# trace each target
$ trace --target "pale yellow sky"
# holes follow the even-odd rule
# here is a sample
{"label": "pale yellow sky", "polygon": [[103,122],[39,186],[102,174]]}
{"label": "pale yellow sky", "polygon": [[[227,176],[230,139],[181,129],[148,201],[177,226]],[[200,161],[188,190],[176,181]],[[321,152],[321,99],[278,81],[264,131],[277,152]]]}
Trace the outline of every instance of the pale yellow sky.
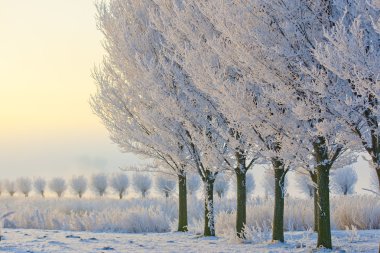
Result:
{"label": "pale yellow sky", "polygon": [[91,161],[108,161],[103,167],[112,169],[129,161],[130,157],[121,154],[108,138],[108,134],[95,115],[93,115],[88,103],[90,94],[94,92],[95,86],[91,76],[91,68],[100,61],[103,53],[100,42],[102,37],[96,26],[94,0],[0,0],[0,171],[8,173],[12,176],[25,173],[33,176],[37,173],[58,174],[77,172],[77,167],[85,168],[84,159],[90,161],[89,166],[96,167]]}
{"label": "pale yellow sky", "polygon": [[[135,164],[142,161],[131,155],[121,154],[116,146],[108,138],[108,134],[96,116],[92,114],[88,102],[90,94],[94,92],[95,86],[90,74],[93,66],[100,61],[103,53],[100,42],[102,37],[96,28],[94,0],[0,0],[0,178],[14,178],[25,175],[50,177],[58,175],[69,177],[73,174],[90,174],[96,171],[116,171],[119,167],[130,163]],[[356,165],[360,172],[369,167],[364,161]],[[362,173],[367,179],[361,181],[357,188],[359,189],[369,181],[367,173]]]}

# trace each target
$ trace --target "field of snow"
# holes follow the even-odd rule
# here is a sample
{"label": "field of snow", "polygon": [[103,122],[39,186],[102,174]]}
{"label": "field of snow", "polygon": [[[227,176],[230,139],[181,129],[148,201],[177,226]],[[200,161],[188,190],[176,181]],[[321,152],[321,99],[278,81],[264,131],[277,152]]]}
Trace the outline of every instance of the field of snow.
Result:
{"label": "field of snow", "polygon": [[[19,229],[5,229],[2,240],[0,243],[0,252],[28,253],[49,252],[65,253],[66,252],[139,252],[254,252],[272,252],[311,252],[315,244],[317,234],[308,232],[286,232],[286,243],[272,243],[269,241],[255,244],[238,242],[216,237],[207,238],[201,237],[191,233],[147,233],[143,234],[115,233],[73,232],[67,231]],[[357,233],[348,231],[333,231],[333,238],[335,246],[333,251],[327,251],[321,250],[312,252],[354,252],[377,253],[380,239],[380,230],[373,230],[371,231],[358,231]]]}

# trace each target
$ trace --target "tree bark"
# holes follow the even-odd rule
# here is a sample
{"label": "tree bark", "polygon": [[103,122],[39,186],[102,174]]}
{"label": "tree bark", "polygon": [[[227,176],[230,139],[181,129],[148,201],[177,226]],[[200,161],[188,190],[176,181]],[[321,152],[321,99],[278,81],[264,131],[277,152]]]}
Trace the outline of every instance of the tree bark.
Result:
{"label": "tree bark", "polygon": [[215,231],[214,210],[213,193],[214,181],[216,180],[209,177],[206,177],[204,181],[204,186],[205,190],[204,191],[205,196],[204,209],[204,236],[215,236]]}
{"label": "tree bark", "polygon": [[317,232],[318,232],[318,221],[319,215],[318,198],[317,188],[314,188],[314,231]]}
{"label": "tree bark", "polygon": [[317,164],[316,170],[317,182],[317,195],[319,211],[318,220],[318,234],[317,247],[324,247],[330,249],[332,249],[332,247],[330,217],[329,189],[329,177],[330,167],[331,165],[327,162],[329,161],[328,152],[325,139],[323,137],[319,137],[317,141],[314,144],[314,154]]}
{"label": "tree bark", "polygon": [[322,246],[329,249],[332,249],[331,233],[330,220],[330,215],[329,192],[329,170],[328,166],[323,166],[321,165],[317,167],[318,192],[317,196],[318,196],[319,211],[318,228],[318,237],[317,248]]}
{"label": "tree bark", "polygon": [[313,193],[314,211],[314,231],[317,232],[318,232],[318,222],[319,214],[318,197],[318,191],[316,187],[317,185],[317,177],[316,172],[309,171],[310,176],[312,181],[314,185],[313,189]]}
{"label": "tree bark", "polygon": [[378,179],[378,189],[377,189],[380,193],[380,168],[378,167],[374,170],[376,170],[376,172]]}
{"label": "tree bark", "polygon": [[186,175],[184,174],[180,174],[179,173],[178,178],[179,199],[178,201],[179,209],[178,207],[179,212],[178,217],[178,231],[183,232],[184,232],[188,231],[187,208],[187,196],[186,179]]}
{"label": "tree bark", "polygon": [[272,162],[274,168],[275,178],[275,188],[274,210],[273,223],[272,240],[277,241],[284,242],[284,227],[283,223],[284,215],[284,198],[285,194],[284,190],[285,174],[284,166],[282,161],[278,159],[273,159]]}
{"label": "tree bark", "polygon": [[119,199],[121,200],[123,197],[123,193],[121,191],[119,194]]}
{"label": "tree bark", "polygon": [[246,179],[246,170],[236,169],[235,172],[236,172],[237,194],[237,202],[236,223],[236,228],[237,236],[240,238],[245,238],[244,235],[244,227],[246,223],[246,202],[247,198]]}

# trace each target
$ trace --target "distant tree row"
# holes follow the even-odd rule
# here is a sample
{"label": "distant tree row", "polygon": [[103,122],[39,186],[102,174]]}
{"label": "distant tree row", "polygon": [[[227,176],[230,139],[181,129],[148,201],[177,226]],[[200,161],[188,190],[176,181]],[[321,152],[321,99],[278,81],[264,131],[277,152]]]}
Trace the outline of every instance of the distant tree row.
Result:
{"label": "distant tree row", "polygon": [[[7,192],[11,197],[17,192],[22,193],[27,198],[33,189],[39,195],[45,197],[46,188],[60,197],[70,188],[73,193],[81,199],[90,187],[97,196],[104,196],[108,188],[111,188],[113,192],[118,194],[119,200],[124,197],[130,185],[128,177],[125,173],[118,173],[114,174],[109,177],[103,173],[95,174],[89,180],[83,176],[74,176],[68,181],[60,177],[56,177],[47,182],[45,179],[40,177],[33,180],[27,177],[21,177],[14,181],[6,180],[0,183],[0,193]],[[331,178],[332,181],[331,188],[336,194],[341,194],[346,195],[354,193],[354,189],[357,179],[357,175],[355,171],[352,167],[348,166],[334,171]],[[132,188],[139,193],[145,198],[152,188],[152,178],[149,174],[143,173],[135,173],[133,176]],[[176,188],[176,180],[170,176],[157,175],[155,178],[155,189],[167,198],[171,196]],[[231,185],[234,189],[236,184],[230,184],[230,178],[220,173],[216,178],[214,185],[214,192],[221,200],[228,192]],[[311,197],[315,196],[314,195],[315,186],[308,175],[302,174],[297,174],[297,186],[301,192]],[[274,187],[272,170],[266,170],[261,182],[266,197],[274,195]],[[194,194],[199,190],[201,181],[199,175],[193,174],[188,176],[187,185],[187,190],[190,195]],[[246,184],[247,190],[247,195],[252,194],[255,188],[255,181],[252,174],[247,174]],[[289,183],[285,178],[285,189]]]}
{"label": "distant tree row", "polygon": [[[113,192],[118,194],[119,199],[122,199],[125,195],[130,185],[128,176],[124,173],[118,173],[108,176],[104,173],[98,173],[100,174],[95,174],[89,179],[82,175],[80,176],[73,176],[71,179],[67,180],[61,177],[55,177],[48,181],[43,178],[39,177],[33,180],[27,177],[22,177],[15,180],[16,181],[6,180],[0,182],[0,194],[6,192],[12,197],[17,191],[27,197],[33,190],[39,195],[44,197],[47,189],[56,194],[60,199],[67,190],[71,190],[72,193],[80,198],[90,189],[97,195],[101,197],[105,195],[108,189],[111,188]],[[150,175],[143,173],[134,173],[132,180],[132,184],[133,188],[136,192],[140,193],[142,197],[145,197],[153,187],[152,178]],[[165,197],[169,197],[175,190],[176,186],[176,182],[173,178],[160,175],[155,177],[155,187],[157,191],[162,193]],[[189,192],[194,193],[200,188],[200,179],[195,175],[191,179],[191,183],[189,183]]]}

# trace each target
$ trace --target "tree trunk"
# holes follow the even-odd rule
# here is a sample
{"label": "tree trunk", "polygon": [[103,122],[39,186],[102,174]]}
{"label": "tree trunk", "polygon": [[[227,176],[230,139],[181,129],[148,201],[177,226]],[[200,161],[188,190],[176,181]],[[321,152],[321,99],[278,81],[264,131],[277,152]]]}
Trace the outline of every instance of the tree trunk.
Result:
{"label": "tree trunk", "polygon": [[236,173],[237,193],[237,197],[236,228],[237,236],[241,238],[245,238],[244,235],[244,227],[246,223],[246,203],[247,199],[246,178],[246,170],[236,169],[235,171]]}
{"label": "tree trunk", "polygon": [[330,220],[330,215],[329,192],[329,170],[328,166],[321,165],[317,167],[318,192],[317,196],[318,196],[319,211],[318,228],[318,237],[317,248],[322,246],[329,249],[332,249],[331,233]]}
{"label": "tree trunk", "polygon": [[378,180],[378,189],[377,189],[379,192],[380,194],[380,167],[378,167],[375,169],[377,174]]}
{"label": "tree trunk", "polygon": [[204,213],[204,236],[215,236],[215,228],[214,213],[213,192],[214,183],[215,179],[211,179],[210,177],[206,177],[204,181],[204,189],[205,199],[204,206],[205,204]]}
{"label": "tree trunk", "polygon": [[119,194],[119,199],[121,200],[123,197],[123,193],[121,191]]}
{"label": "tree trunk", "polygon": [[178,182],[179,196],[178,205],[179,203],[178,226],[178,231],[183,232],[184,232],[188,231],[187,210],[187,196],[186,179],[186,175],[184,174],[182,175],[178,175]]}
{"label": "tree trunk", "polygon": [[318,197],[318,191],[316,187],[317,185],[317,175],[315,171],[309,171],[310,176],[312,181],[314,185],[313,190],[314,210],[314,231],[317,232],[318,232],[318,222],[319,214]]}
{"label": "tree trunk", "polygon": [[284,166],[282,161],[278,159],[273,159],[272,163],[274,167],[275,179],[275,187],[274,212],[273,223],[272,240],[277,241],[284,242],[284,227],[283,223],[284,215],[284,198],[285,194],[284,190],[285,174]]}
{"label": "tree trunk", "polygon": [[314,154],[317,164],[316,170],[317,182],[317,195],[319,211],[318,216],[318,234],[317,247],[324,247],[330,249],[332,249],[330,218],[329,190],[329,177],[330,167],[331,165],[327,162],[329,161],[328,152],[325,139],[323,137],[319,137],[317,141],[314,144]]}
{"label": "tree trunk", "polygon": [[317,232],[318,232],[318,221],[319,215],[318,198],[318,193],[317,188],[314,188],[314,231]]}

